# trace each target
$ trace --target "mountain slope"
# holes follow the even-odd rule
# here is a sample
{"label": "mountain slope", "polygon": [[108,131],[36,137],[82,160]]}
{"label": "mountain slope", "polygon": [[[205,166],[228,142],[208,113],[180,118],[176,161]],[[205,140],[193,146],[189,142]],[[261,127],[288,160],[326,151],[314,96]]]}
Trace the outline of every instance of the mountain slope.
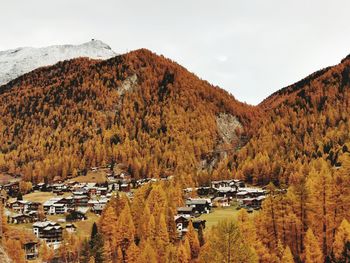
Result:
{"label": "mountain slope", "polygon": [[0,85],[5,84],[14,79],[39,67],[51,65],[55,64],[60,61],[81,57],[87,57],[95,59],[107,59],[117,55],[108,45],[98,40],[92,40],[92,41],[79,45],[59,45],[40,48],[25,47],[4,51],[0,51]]}
{"label": "mountain slope", "polygon": [[349,120],[350,106],[350,60],[349,56],[338,65],[321,70],[294,84],[275,93],[262,102],[259,107],[266,112],[260,128],[245,147],[238,154],[235,165],[238,175],[256,183],[267,183],[271,180],[278,184],[287,183],[292,175],[298,171],[302,164],[318,158],[324,158],[333,166],[339,165],[339,157],[350,150],[350,124]]}
{"label": "mountain slope", "polygon": [[[24,174],[26,180],[40,181],[44,178],[53,178],[56,174],[65,177],[69,174],[76,174],[78,169],[115,162],[122,162],[128,167],[128,171],[135,177],[158,176],[176,174],[191,182],[200,167],[199,163],[219,147],[227,146],[227,138],[237,139],[250,134],[253,121],[259,114],[259,110],[254,107],[238,102],[226,92],[203,81],[174,62],[147,50],[142,49],[104,61],[78,59],[62,62],[50,67],[41,68],[24,75],[4,86],[0,87],[0,112],[3,117],[0,122],[0,140],[1,144],[0,167],[10,172]],[[229,120],[228,127],[238,127],[229,137],[221,120]],[[223,129],[219,131],[218,122]]]}

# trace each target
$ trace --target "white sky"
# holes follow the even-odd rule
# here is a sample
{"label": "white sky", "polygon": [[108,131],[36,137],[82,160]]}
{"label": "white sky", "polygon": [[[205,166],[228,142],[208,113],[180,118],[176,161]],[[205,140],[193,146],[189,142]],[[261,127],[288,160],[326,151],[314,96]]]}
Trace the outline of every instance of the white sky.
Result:
{"label": "white sky", "polygon": [[22,46],[33,46],[38,47],[59,44],[80,44],[93,38],[101,40],[111,46],[114,51],[120,53],[144,47],[175,60],[200,77],[227,90],[240,100],[253,104],[257,104],[273,92],[296,81],[321,68],[338,63],[343,58],[350,53],[350,0],[344,0],[203,0],[123,0],[101,0],[97,1],[83,0],[58,0],[54,1],[42,0],[0,0],[0,50],[10,49]]}

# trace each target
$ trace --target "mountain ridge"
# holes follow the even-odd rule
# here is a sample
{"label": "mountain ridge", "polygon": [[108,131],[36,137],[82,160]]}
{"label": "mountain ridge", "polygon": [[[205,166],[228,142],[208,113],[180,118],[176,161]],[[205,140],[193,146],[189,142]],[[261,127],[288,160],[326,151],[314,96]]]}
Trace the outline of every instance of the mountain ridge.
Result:
{"label": "mountain ridge", "polygon": [[21,47],[4,51],[0,51],[0,86],[5,84],[14,79],[39,67],[53,65],[60,61],[81,57],[88,57],[94,59],[107,59],[117,55],[108,45],[101,41],[92,39],[91,41],[78,45],[54,45],[46,47],[37,48],[29,47]]}

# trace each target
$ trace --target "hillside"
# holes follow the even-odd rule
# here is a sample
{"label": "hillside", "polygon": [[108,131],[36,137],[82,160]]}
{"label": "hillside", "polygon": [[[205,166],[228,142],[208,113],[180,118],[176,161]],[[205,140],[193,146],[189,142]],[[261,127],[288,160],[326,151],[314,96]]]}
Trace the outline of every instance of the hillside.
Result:
{"label": "hillside", "polygon": [[239,176],[245,177],[249,181],[261,184],[267,183],[271,180],[277,184],[288,183],[289,179],[302,165],[318,158],[328,160],[331,166],[336,167],[340,165],[339,157],[349,151],[350,141],[349,133],[350,127],[349,119],[350,107],[350,60],[348,56],[340,64],[321,70],[290,86],[276,92],[262,102],[259,107],[267,113],[262,121],[261,127],[246,146],[238,154],[235,167]]}
{"label": "hillside", "polygon": [[110,47],[101,41],[97,40],[92,40],[92,41],[78,45],[58,45],[39,48],[27,47],[23,47],[4,51],[0,51],[0,85],[5,84],[14,79],[39,67],[53,65],[60,61],[81,57],[87,57],[95,59],[107,59],[117,55]]}
{"label": "hillside", "polygon": [[[0,88],[0,111],[2,118],[0,122],[0,166],[2,171],[23,174],[25,179],[38,182],[46,178],[51,179],[57,175],[64,178],[71,174],[76,175],[78,171],[93,166],[105,165],[112,162],[121,162],[127,165],[129,173],[135,178],[151,176],[155,177],[173,174],[178,175],[189,183],[197,179],[187,174],[195,175],[202,169],[206,170],[208,155],[221,147],[241,147],[241,139],[250,136],[254,120],[260,113],[257,108],[238,102],[226,92],[207,83],[174,62],[147,50],[142,49],[104,61],[97,61],[83,58],[60,62],[53,66],[37,69],[14,80]],[[212,155],[210,161],[211,169],[216,165]]]}

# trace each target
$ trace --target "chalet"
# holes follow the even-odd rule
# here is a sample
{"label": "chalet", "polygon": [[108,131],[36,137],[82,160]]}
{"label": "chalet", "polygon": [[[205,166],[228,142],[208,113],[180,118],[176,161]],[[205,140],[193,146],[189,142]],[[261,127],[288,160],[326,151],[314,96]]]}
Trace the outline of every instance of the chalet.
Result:
{"label": "chalet", "polygon": [[32,216],[25,214],[17,214],[9,216],[9,220],[8,218],[9,223],[18,224],[30,223],[34,222],[36,218]]}
{"label": "chalet", "polygon": [[89,208],[90,206],[91,211],[97,214],[101,214],[105,206],[109,201],[110,200],[106,198],[102,198],[98,200],[89,200],[88,205]]}
{"label": "chalet", "polygon": [[53,198],[49,200],[45,202],[44,202],[43,206],[44,210],[46,213],[51,215],[58,214],[63,214],[68,211],[68,207],[63,198]]}
{"label": "chalet", "polygon": [[42,187],[46,184],[44,183],[37,183],[39,184],[34,184],[33,186],[33,190],[36,191],[41,191]]}
{"label": "chalet", "polygon": [[8,236],[13,240],[19,240],[21,243],[23,247],[22,247],[25,253],[25,256],[26,260],[35,260],[38,256],[38,250],[37,246],[38,244],[38,240],[36,236],[30,231],[23,229],[20,231],[13,229],[8,229]]}
{"label": "chalet", "polygon": [[23,245],[25,253],[26,260],[33,260],[37,258],[38,256],[38,247],[37,249],[38,242],[36,241],[28,241],[23,244]]}
{"label": "chalet", "polygon": [[55,249],[56,249],[60,246],[62,239],[62,234],[63,230],[61,226],[58,223],[50,221],[46,221],[44,222],[37,222],[33,224],[33,231],[35,235],[39,238],[43,240],[50,246]]}
{"label": "chalet", "polygon": [[33,212],[37,212],[38,211],[40,206],[41,206],[41,203],[39,202],[31,202],[31,201],[27,203],[27,213]]}
{"label": "chalet", "polygon": [[240,193],[239,191],[236,195],[237,200],[248,198],[250,197],[250,194],[246,191],[241,191]]}
{"label": "chalet", "polygon": [[212,181],[211,183],[211,187],[215,189],[215,188],[226,187],[230,187],[234,188],[245,187],[245,183],[243,181],[236,179],[229,179],[227,180]]}
{"label": "chalet", "polygon": [[[240,199],[242,199],[248,197],[255,197],[262,196],[266,195],[266,190],[256,188],[252,188],[244,187],[245,188],[240,188],[238,189],[237,198]],[[239,198],[238,197],[239,195],[241,197]]]}
{"label": "chalet", "polygon": [[108,193],[108,187],[98,187],[96,193],[98,196],[105,195]]}
{"label": "chalet", "polygon": [[197,213],[201,214],[206,213],[210,213],[211,208],[212,204],[210,199],[202,199],[198,198],[196,199],[190,199],[186,200],[186,206],[195,208],[194,209],[194,212]]}
{"label": "chalet", "polygon": [[200,187],[198,188],[197,189],[197,194],[200,196],[207,196],[213,192],[211,187]]}
{"label": "chalet", "polygon": [[8,202],[8,207],[14,211],[18,213],[25,213],[27,210],[27,205],[28,201],[22,200],[17,200],[13,201],[9,203]]}
{"label": "chalet", "polygon": [[67,216],[66,217],[66,221],[70,222],[82,220],[86,220],[87,218],[86,213],[83,212],[78,210],[73,210],[69,211]]}
{"label": "chalet", "polygon": [[241,200],[241,204],[242,204],[247,207],[256,208],[260,208],[263,200],[265,199],[265,196],[260,196],[256,197],[253,197],[245,198]]}
{"label": "chalet", "polygon": [[230,186],[226,187],[220,187],[215,189],[216,191],[215,196],[220,197],[227,197],[231,199],[236,196],[237,191],[238,187],[234,186]]}
{"label": "chalet", "polygon": [[225,197],[217,197],[212,200],[213,206],[214,207],[229,207],[230,205],[229,198]]}
{"label": "chalet", "polygon": [[8,194],[9,196],[14,197],[18,195],[19,191],[19,181],[15,181],[17,182],[11,182],[7,184],[4,185],[3,188]]}
{"label": "chalet", "polygon": [[84,187],[84,188],[79,189],[75,191],[73,191],[73,196],[88,196],[89,191],[88,190],[88,189]]}
{"label": "chalet", "polygon": [[175,223],[177,231],[178,231],[181,236],[184,233],[182,232],[187,232],[187,228],[189,224],[190,216],[188,215],[176,215],[174,218]]}
{"label": "chalet", "polygon": [[95,197],[97,194],[97,187],[93,186],[95,187],[87,187],[87,193],[90,198],[93,197]]}
{"label": "chalet", "polygon": [[74,195],[76,196],[73,196],[74,207],[87,207],[88,205],[89,197],[86,195],[78,195],[80,196]]}
{"label": "chalet", "polygon": [[177,232],[178,232],[180,237],[187,233],[188,229],[188,224],[189,226],[190,221],[192,221],[192,222],[194,229],[199,230],[200,226],[203,229],[205,229],[206,220],[192,220],[190,219],[192,218],[188,215],[176,215],[174,218]]}
{"label": "chalet", "polygon": [[194,215],[194,207],[178,207],[177,210],[177,214],[180,215],[190,215],[190,216]]}

